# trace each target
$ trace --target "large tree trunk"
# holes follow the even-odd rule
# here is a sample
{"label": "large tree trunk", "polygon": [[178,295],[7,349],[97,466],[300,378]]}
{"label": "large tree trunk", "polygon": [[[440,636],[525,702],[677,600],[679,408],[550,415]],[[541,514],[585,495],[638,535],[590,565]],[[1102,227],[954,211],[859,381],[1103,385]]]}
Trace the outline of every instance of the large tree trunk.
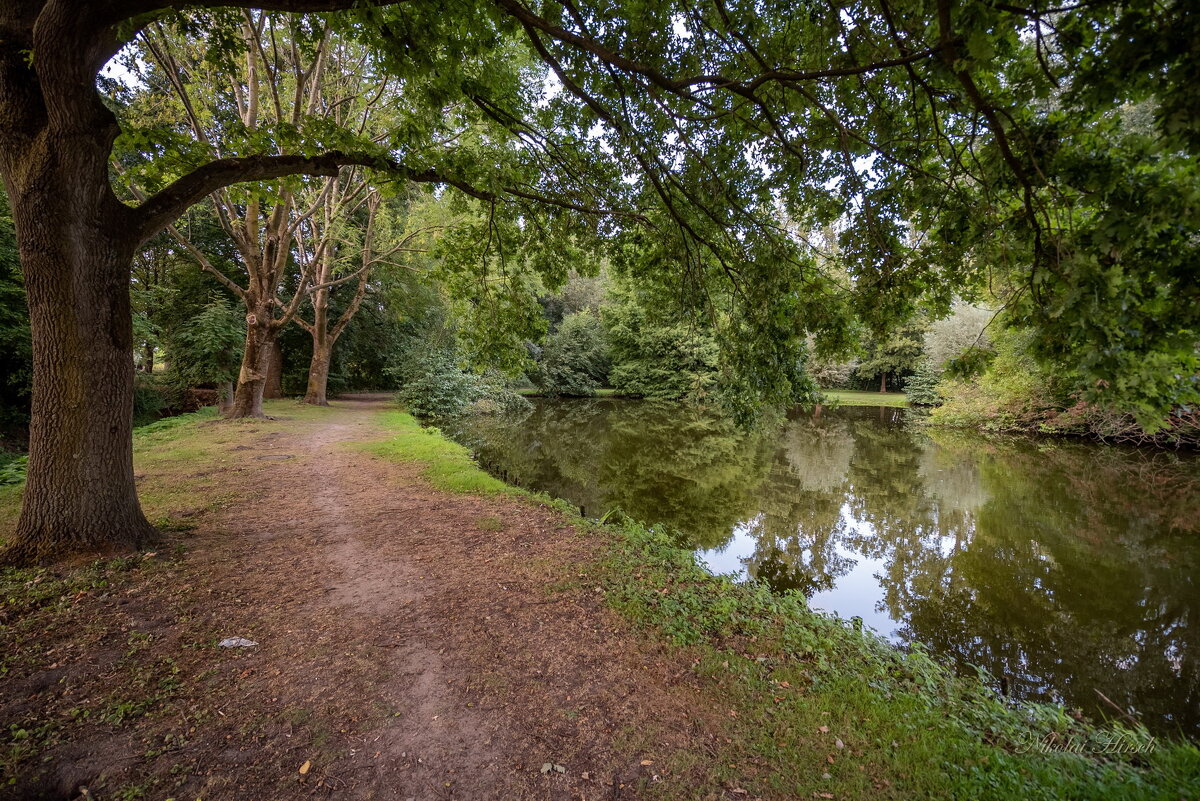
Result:
{"label": "large tree trunk", "polygon": [[276,337],[270,352],[270,360],[264,392],[264,399],[283,399],[282,382],[282,362],[283,356],[281,346]]}
{"label": "large tree trunk", "polygon": [[0,160],[11,205],[28,298],[33,350],[33,383],[27,482],[15,535],[0,556],[0,562],[19,564],[47,562],[69,554],[110,554],[144,546],[156,533],[141,511],[136,494],[132,460],[133,342],[129,289],[130,264],[137,242],[129,232],[128,210],[109,189],[107,157],[116,128],[111,116],[97,100],[77,126],[61,130],[51,125],[34,131],[6,129],[0,141]]}
{"label": "large tree trunk", "polygon": [[314,332],[313,341],[313,349],[308,378],[307,392],[304,399],[305,403],[314,405],[327,406],[327,387],[333,343],[332,339],[328,335],[320,336]]}
{"label": "large tree trunk", "polygon": [[247,315],[246,337],[238,383],[228,414],[230,418],[264,417],[263,406],[264,393],[277,331],[271,321],[270,310],[265,304],[255,304],[257,311]]}

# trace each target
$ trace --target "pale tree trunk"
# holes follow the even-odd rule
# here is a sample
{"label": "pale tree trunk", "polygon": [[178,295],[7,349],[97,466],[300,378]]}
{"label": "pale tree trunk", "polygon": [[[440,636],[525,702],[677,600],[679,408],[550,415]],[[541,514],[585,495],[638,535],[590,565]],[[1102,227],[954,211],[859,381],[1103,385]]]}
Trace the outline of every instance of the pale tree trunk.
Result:
{"label": "pale tree trunk", "polygon": [[256,303],[249,299],[246,303],[256,310],[247,315],[246,337],[241,368],[235,392],[227,416],[235,418],[264,416],[263,405],[264,393],[277,331],[270,316],[270,308],[262,303]]}
{"label": "pale tree trunk", "polygon": [[264,398],[268,400],[280,399],[284,397],[282,389],[283,356],[281,346],[277,337],[271,349],[269,366],[267,372],[266,384],[264,390]]}
{"label": "pale tree trunk", "polygon": [[887,393],[887,376],[886,372],[883,373],[881,373],[881,382],[879,392],[882,393]]}
{"label": "pale tree trunk", "polygon": [[[333,181],[326,195],[325,215],[311,218],[307,227],[313,234],[309,241],[302,234],[297,240],[301,251],[306,251],[311,242],[313,253],[310,269],[315,284],[308,295],[314,314],[312,324],[297,315],[296,322],[311,334],[313,342],[307,390],[304,403],[327,406],[327,386],[334,345],[362,305],[366,295],[371,270],[374,265],[401,252],[411,250],[407,246],[414,238],[430,229],[421,229],[411,232],[398,243],[380,253],[375,250],[375,226],[382,199],[377,192],[370,191],[363,197],[367,210],[367,221],[362,243],[361,264],[356,273],[340,278],[333,278],[332,257],[338,248],[328,235],[334,230],[333,221],[343,200],[338,191],[346,191],[341,179]],[[353,297],[337,321],[331,325],[329,317],[330,294],[333,287],[355,278],[357,282]]]}
{"label": "pale tree trunk", "polygon": [[327,394],[327,388],[332,352],[332,342],[326,337],[320,340],[314,336],[312,357],[310,363],[307,388],[304,403],[322,406],[328,405]]}
{"label": "pale tree trunk", "polygon": [[[328,405],[327,396],[328,376],[332,354],[333,340],[328,329],[328,312],[329,288],[321,288],[312,293],[310,300],[314,308],[314,323],[310,326],[305,326],[312,336],[312,352],[306,394],[303,403],[324,406]],[[316,271],[319,276],[325,274],[326,270],[322,267]]]}

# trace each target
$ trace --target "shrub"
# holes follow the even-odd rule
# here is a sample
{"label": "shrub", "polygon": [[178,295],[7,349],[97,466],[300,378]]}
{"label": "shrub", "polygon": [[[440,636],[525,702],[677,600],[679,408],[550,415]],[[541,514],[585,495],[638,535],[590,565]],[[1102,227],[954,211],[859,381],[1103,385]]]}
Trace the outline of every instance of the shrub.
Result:
{"label": "shrub", "polygon": [[921,406],[937,406],[942,403],[942,399],[937,390],[940,379],[939,373],[931,359],[927,359],[919,364],[914,374],[905,381],[905,393],[910,404]]}
{"label": "shrub", "polygon": [[208,304],[195,316],[183,324],[167,345],[171,380],[182,388],[208,384],[220,386],[237,380],[245,334],[244,322],[239,312],[222,296],[214,295]]}
{"label": "shrub", "polygon": [[604,329],[598,317],[589,310],[566,315],[556,332],[548,337],[542,350],[537,367],[530,377],[543,393],[550,396],[590,396],[608,380],[610,367]]}
{"label": "shrub", "polygon": [[416,418],[433,419],[454,417],[465,413],[473,407],[479,412],[514,412],[529,408],[528,402],[510,390],[502,377],[494,373],[482,376],[463,370],[450,351],[431,351],[424,356],[411,358],[399,372],[403,385],[396,397]]}
{"label": "shrub", "polygon": [[154,376],[143,373],[134,373],[133,380],[133,425],[149,422],[162,416],[163,410],[170,406],[167,400],[166,394],[160,382],[155,380]]}
{"label": "shrub", "polygon": [[604,308],[604,321],[611,350],[612,366],[610,378],[613,387],[626,396],[661,399],[705,396],[716,382],[720,349],[714,338],[706,332],[701,332],[688,323],[652,319],[646,309],[629,298],[620,303]]}

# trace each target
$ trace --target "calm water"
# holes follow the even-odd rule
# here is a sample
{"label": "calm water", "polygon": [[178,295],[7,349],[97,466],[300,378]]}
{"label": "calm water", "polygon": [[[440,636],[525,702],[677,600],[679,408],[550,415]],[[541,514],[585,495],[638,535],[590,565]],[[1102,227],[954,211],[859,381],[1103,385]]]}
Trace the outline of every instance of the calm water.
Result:
{"label": "calm water", "polygon": [[1011,694],[1101,712],[1097,690],[1123,707],[1133,707],[1153,730],[1200,732],[1200,460],[1167,453],[926,429],[910,424],[907,410],[872,407],[799,411],[768,431],[750,434],[688,406],[602,399],[543,401],[524,419],[473,417],[446,428],[448,433],[474,450],[483,466],[511,481],[569,500],[595,517],[614,507],[643,522],[669,525],[715,572],[748,574],[777,588],[800,589],[813,607],[863,622],[899,645],[920,642],[958,664],[980,665],[1005,682]]}

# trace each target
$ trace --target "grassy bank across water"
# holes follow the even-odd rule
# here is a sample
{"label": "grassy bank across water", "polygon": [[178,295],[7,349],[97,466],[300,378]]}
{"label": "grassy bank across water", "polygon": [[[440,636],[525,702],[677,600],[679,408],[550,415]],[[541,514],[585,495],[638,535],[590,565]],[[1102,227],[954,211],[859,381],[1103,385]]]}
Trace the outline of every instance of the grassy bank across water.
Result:
{"label": "grassy bank across water", "polygon": [[[696,756],[697,764],[672,766],[675,772],[703,770],[712,782],[741,797],[1079,799],[1171,799],[1200,797],[1200,752],[1193,743],[1159,741],[1141,729],[1081,722],[1056,706],[1015,704],[995,694],[982,678],[961,677],[918,650],[906,654],[852,623],[809,610],[801,594],[776,595],[763,586],[709,574],[688,551],[676,547],[667,532],[651,530],[631,520],[609,525],[581,519],[569,505],[531,494],[532,499],[559,507],[561,513],[608,544],[600,564],[588,567],[589,582],[600,576],[609,605],[651,636],[665,638],[705,681],[708,689],[728,710],[728,735],[716,755]],[[466,450],[399,411],[385,414],[382,422],[395,436],[366,447],[378,456],[425,463],[425,475],[434,485],[449,491],[528,494],[504,485],[475,466]],[[687,790],[662,788],[654,796],[688,798]],[[560,591],[575,589],[578,582],[567,582]]]}
{"label": "grassy bank across water", "polygon": [[873,406],[904,407],[908,406],[907,397],[902,393],[886,393],[863,391],[828,389],[830,390],[821,390],[827,404],[842,406]]}

